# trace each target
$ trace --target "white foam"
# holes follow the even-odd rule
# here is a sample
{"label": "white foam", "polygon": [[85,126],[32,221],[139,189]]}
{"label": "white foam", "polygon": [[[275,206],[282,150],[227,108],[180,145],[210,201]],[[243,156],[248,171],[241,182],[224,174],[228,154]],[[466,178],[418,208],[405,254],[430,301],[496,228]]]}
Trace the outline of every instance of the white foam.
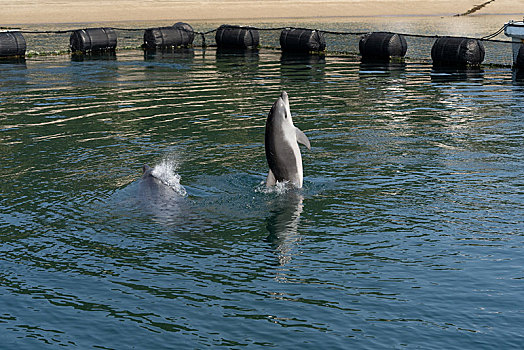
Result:
{"label": "white foam", "polygon": [[186,196],[187,193],[185,188],[180,184],[181,176],[176,172],[178,168],[178,164],[176,161],[168,159],[163,159],[159,164],[155,165],[151,173],[152,175],[166,185],[173,189],[178,195]]}
{"label": "white foam", "polygon": [[279,195],[284,194],[290,190],[291,190],[295,188],[289,181],[285,181],[281,182],[277,181],[275,185],[270,187],[266,187],[265,181],[264,181],[259,184],[255,190],[255,192],[257,192],[265,194],[271,194],[273,193]]}

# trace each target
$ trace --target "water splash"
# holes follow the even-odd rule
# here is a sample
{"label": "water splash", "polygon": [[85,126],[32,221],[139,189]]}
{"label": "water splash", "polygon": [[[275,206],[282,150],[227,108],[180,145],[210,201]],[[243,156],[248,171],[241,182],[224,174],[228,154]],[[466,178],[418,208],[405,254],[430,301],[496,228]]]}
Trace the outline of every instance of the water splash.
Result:
{"label": "water splash", "polygon": [[256,187],[255,192],[265,194],[271,194],[282,195],[286,193],[291,190],[296,190],[297,188],[292,184],[288,181],[285,181],[281,182],[277,181],[275,185],[270,187],[267,187],[265,181],[263,181]]}
{"label": "water splash", "polygon": [[159,164],[155,165],[151,173],[154,177],[161,181],[162,183],[171,188],[178,194],[182,196],[186,196],[187,192],[185,188],[180,184],[181,176],[177,172],[179,165],[179,163],[173,159],[163,159]]}

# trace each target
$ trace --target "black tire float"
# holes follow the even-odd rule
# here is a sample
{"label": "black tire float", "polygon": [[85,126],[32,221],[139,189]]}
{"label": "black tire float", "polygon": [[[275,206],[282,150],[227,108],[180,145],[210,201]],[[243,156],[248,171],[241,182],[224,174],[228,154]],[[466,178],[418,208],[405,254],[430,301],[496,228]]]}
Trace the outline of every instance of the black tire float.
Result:
{"label": "black tire float", "polygon": [[218,48],[233,48],[240,49],[257,48],[259,45],[259,33],[256,29],[248,27],[237,26],[229,25],[221,25],[217,30],[215,37],[216,43]]}
{"label": "black tire float", "polygon": [[25,39],[21,33],[17,31],[0,31],[0,57],[20,57],[25,56],[26,48],[26,43]]}
{"label": "black tire float", "polygon": [[151,28],[145,30],[144,35],[144,48],[149,50],[182,47],[188,47],[192,45],[194,38],[194,32],[192,27],[186,23],[179,22],[172,26]]}
{"label": "black tire float", "polygon": [[398,34],[385,32],[374,32],[364,35],[359,42],[359,50],[363,60],[389,60],[392,58],[402,58],[406,55],[407,49],[407,43],[404,36]]}
{"label": "black tire float", "polygon": [[315,30],[305,29],[299,29],[294,28],[290,29],[285,29],[281,32],[280,43],[282,51],[289,52],[299,52],[303,53],[318,52],[324,51],[326,47],[326,42],[323,33]]}
{"label": "black tire float", "polygon": [[70,37],[70,47],[72,52],[75,53],[79,52],[86,53],[90,52],[113,51],[116,49],[117,43],[117,36],[115,30],[110,28],[87,28],[73,31]]}
{"label": "black tire float", "polygon": [[436,40],[432,47],[431,54],[434,66],[449,67],[456,67],[479,66],[485,58],[485,50],[482,42],[476,39],[457,37],[441,37]]}

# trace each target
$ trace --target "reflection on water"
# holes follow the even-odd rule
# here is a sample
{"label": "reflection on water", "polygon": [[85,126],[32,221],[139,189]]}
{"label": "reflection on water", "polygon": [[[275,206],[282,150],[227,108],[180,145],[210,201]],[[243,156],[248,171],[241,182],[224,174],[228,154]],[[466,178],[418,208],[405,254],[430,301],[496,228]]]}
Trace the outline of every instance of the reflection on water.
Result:
{"label": "reflection on water", "polygon": [[295,190],[291,189],[271,200],[268,204],[270,214],[266,220],[269,234],[266,240],[272,244],[278,257],[279,266],[283,266],[290,262],[294,254],[296,254],[296,246],[300,239],[300,234],[298,231],[300,216],[303,210],[303,196],[300,190]]}
{"label": "reflection on water", "polygon": [[516,84],[520,84],[524,83],[524,69],[520,68],[514,68],[513,71],[513,80]]}
{"label": "reflection on water", "polygon": [[303,80],[307,81],[312,80],[319,80],[324,78],[325,74],[325,56],[321,55],[313,55],[296,53],[282,52],[280,60],[280,72],[282,79],[296,80],[299,81]]}
{"label": "reflection on water", "polygon": [[182,61],[188,64],[194,60],[195,54],[194,49],[190,48],[169,48],[167,49],[162,49],[150,50],[144,49],[144,61],[149,61],[164,60],[173,61],[178,63]]}
{"label": "reflection on water", "polygon": [[379,61],[368,60],[360,62],[360,69],[359,73],[363,76],[367,74],[377,74],[386,73],[393,77],[394,76],[399,77],[405,70],[408,64],[404,61]]}
{"label": "reflection on water", "polygon": [[[27,66],[25,58],[9,59],[0,59],[0,75],[3,79],[0,79],[0,91],[12,91],[13,89],[18,90],[23,90],[24,86],[27,82]],[[4,96],[0,96],[0,102],[1,103]],[[0,118],[1,121],[1,115]]]}
{"label": "reflection on water", "polygon": [[484,70],[478,67],[462,68],[433,67],[431,74],[432,81],[437,82],[454,82],[472,80],[477,80],[482,81],[483,77]]}
{"label": "reflection on water", "polygon": [[360,66],[360,71],[402,71],[406,69],[407,65],[406,61],[382,61],[364,60],[366,61],[361,61]]}
{"label": "reflection on water", "polygon": [[22,66],[26,67],[26,60],[25,56],[21,57],[0,57],[0,65],[11,65]]}
{"label": "reflection on water", "polygon": [[80,53],[75,53],[71,55],[71,60],[75,62],[101,61],[108,60],[106,61],[116,60],[117,56],[115,51],[104,51],[100,52]]}
{"label": "reflection on water", "polygon": [[252,49],[245,49],[247,50],[228,48],[220,48],[216,50],[216,66],[219,72],[230,74],[243,74],[249,72],[253,72],[258,69],[259,59],[259,51]]}

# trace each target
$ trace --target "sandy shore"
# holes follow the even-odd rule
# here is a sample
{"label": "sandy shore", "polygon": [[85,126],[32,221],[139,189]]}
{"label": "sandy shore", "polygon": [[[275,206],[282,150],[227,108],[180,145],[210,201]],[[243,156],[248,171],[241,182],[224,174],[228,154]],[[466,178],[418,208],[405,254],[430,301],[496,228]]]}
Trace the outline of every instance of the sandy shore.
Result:
{"label": "sandy shore", "polygon": [[[25,0],[0,0],[0,26],[15,24],[48,23],[65,23],[135,21],[143,20],[152,21],[158,20],[189,21],[246,20],[254,19],[267,21],[293,18],[298,19],[327,19],[375,16],[450,16],[468,11],[477,5],[487,2],[487,0],[360,0],[335,0],[321,1],[285,0],[278,1],[270,0],[247,1],[243,0],[214,0],[200,1],[166,0],[46,0],[39,1]],[[524,14],[524,1],[508,0],[494,0],[473,15],[512,14]]]}

